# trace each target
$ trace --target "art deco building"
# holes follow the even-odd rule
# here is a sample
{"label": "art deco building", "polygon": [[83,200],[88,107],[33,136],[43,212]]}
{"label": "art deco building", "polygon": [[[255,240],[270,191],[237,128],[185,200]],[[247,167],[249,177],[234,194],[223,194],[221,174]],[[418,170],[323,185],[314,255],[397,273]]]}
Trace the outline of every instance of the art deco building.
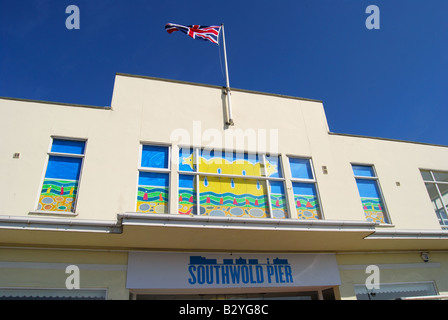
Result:
{"label": "art deco building", "polygon": [[117,74],[110,108],[5,98],[0,98],[1,137],[0,160],[0,298],[165,299],[263,298],[304,299],[387,299],[448,294],[448,235],[447,230],[448,148],[444,146],[349,135],[329,131],[322,101],[233,89],[231,97],[234,126],[227,126],[229,114],[225,90],[221,87],[122,74]]}

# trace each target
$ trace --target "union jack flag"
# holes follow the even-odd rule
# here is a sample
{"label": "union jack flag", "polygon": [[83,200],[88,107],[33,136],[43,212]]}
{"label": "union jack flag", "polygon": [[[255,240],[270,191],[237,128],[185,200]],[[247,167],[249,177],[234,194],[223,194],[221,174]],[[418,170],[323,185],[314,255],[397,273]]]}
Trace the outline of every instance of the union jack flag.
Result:
{"label": "union jack flag", "polygon": [[181,31],[185,33],[189,36],[194,39],[199,39],[207,41],[211,41],[212,43],[219,44],[218,39],[221,27],[222,26],[206,26],[196,25],[184,26],[176,24],[168,23],[165,27],[166,31],[171,34],[176,31]]}

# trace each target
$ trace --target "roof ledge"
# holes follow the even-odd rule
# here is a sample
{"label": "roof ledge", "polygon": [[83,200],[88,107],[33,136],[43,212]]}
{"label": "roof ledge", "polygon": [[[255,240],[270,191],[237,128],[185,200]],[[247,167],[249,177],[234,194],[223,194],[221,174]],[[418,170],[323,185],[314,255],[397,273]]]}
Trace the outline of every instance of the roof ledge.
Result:
{"label": "roof ledge", "polygon": [[119,220],[123,226],[130,225],[137,226],[160,226],[183,227],[235,229],[256,230],[286,230],[291,231],[298,230],[321,231],[368,231],[375,232],[376,223],[365,221],[350,221],[328,220],[300,220],[263,218],[265,219],[251,218],[225,217],[207,216],[194,216],[174,214],[155,214],[126,213],[117,215]]}
{"label": "roof ledge", "polygon": [[0,229],[30,230],[51,231],[99,232],[102,233],[121,233],[121,228],[116,221],[85,220],[76,219],[58,218],[29,217],[15,216],[0,216]]}
{"label": "roof ledge", "polygon": [[407,239],[432,240],[436,239],[441,240],[448,240],[448,230],[377,230],[375,233],[365,238],[368,240],[374,240],[379,239],[384,240],[395,239],[393,240],[402,239]]}

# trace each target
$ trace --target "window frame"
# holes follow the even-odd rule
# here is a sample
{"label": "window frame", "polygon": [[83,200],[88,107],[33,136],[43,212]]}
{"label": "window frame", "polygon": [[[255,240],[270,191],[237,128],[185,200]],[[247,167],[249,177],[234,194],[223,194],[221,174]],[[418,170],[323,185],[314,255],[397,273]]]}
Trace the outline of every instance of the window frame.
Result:
{"label": "window frame", "polygon": [[[166,173],[170,173],[171,171],[171,159],[172,149],[171,145],[167,144],[156,143],[146,142],[140,142],[139,149],[138,171],[141,172],[151,172]],[[167,168],[146,167],[142,167],[141,165],[143,153],[143,146],[148,146],[161,147],[168,148],[168,161]]]}
{"label": "window frame", "polygon": [[[285,200],[285,205],[287,212],[284,218],[279,219],[291,219],[291,214],[288,199],[284,166],[281,155],[280,153],[271,154],[238,150],[236,149],[228,150],[218,149],[223,154],[228,153],[232,153],[254,155],[258,155],[262,160],[264,170],[266,170],[266,156],[277,156],[281,167],[281,177],[270,177],[266,176],[266,172],[262,173],[265,175],[255,176],[245,175],[225,174],[206,172],[199,172],[197,164],[192,171],[187,171],[179,170],[179,163],[177,165],[176,171],[178,181],[180,175],[190,175],[194,176],[194,179],[196,202],[195,204],[196,208],[194,216],[200,216],[200,192],[198,187],[201,176],[206,177],[214,177],[234,179],[255,180],[263,181],[265,183],[268,208],[268,216],[261,219],[276,219],[273,215],[273,210],[271,200],[271,193],[269,181],[278,181],[282,182],[283,186]],[[196,159],[198,159],[201,151],[206,150],[214,151],[216,148],[210,149],[206,147],[195,146],[179,145],[178,148],[179,152],[183,149],[193,149],[192,153]],[[181,160],[178,157],[178,163]]]}
{"label": "window frame", "polygon": [[[170,214],[171,205],[170,207],[171,197],[171,189],[172,187],[171,182],[172,160],[172,145],[170,144],[159,143],[143,141],[140,141],[139,146],[139,153],[137,169],[136,185],[135,194],[135,201],[134,206],[136,212],[140,214],[145,214],[145,212],[141,212],[137,210],[138,200],[138,192],[140,176],[140,172],[154,173],[158,173],[167,174],[168,178],[168,196],[167,207],[166,212],[161,214]],[[168,149],[167,160],[167,168],[146,167],[142,167],[143,146],[163,147]]]}
{"label": "window frame", "polygon": [[[298,211],[297,210],[297,206],[295,202],[294,183],[313,184],[316,191],[316,195],[319,207],[319,216],[318,220],[324,220],[324,216],[322,204],[317,180],[313,162],[312,157],[302,156],[287,154],[286,157],[288,160],[288,165],[290,172],[290,178],[292,189],[292,194],[294,206],[294,210]],[[312,179],[298,178],[294,178],[292,172],[290,159],[296,159],[307,160],[309,164],[312,175]]]}
{"label": "window frame", "polygon": [[[384,217],[385,222],[382,223],[380,222],[381,225],[390,225],[393,223],[392,222],[383,192],[380,184],[378,175],[375,166],[372,164],[370,164],[355,162],[350,163],[357,191],[360,199],[362,198],[359,192],[357,180],[362,179],[371,181],[375,181],[378,192],[383,205]],[[355,173],[353,169],[353,166],[359,166],[370,167],[374,176],[372,177],[355,175]]]}
{"label": "window frame", "polygon": [[[440,181],[436,180],[434,173],[435,172],[439,172],[448,173],[448,171],[438,170],[428,169],[424,169],[420,168],[419,171],[426,189],[427,191],[428,196],[430,199],[431,203],[433,202],[430,196],[426,186],[428,184],[432,184],[435,188],[442,204],[445,214],[448,218],[448,210],[447,205],[443,198],[443,196],[438,186],[438,184],[447,185],[448,187],[448,182]],[[439,215],[435,209],[434,212],[435,213],[440,225],[443,229],[447,229],[448,227],[448,219],[444,219],[441,216],[439,220]],[[432,180],[433,181],[425,180],[424,178],[421,171],[425,171],[430,173]]]}
{"label": "window frame", "polygon": [[[88,145],[88,139],[84,138],[78,138],[54,135],[50,137],[50,142],[48,148],[40,185],[40,190],[36,202],[35,208],[38,208],[39,204],[39,200],[41,195],[43,186],[51,157],[65,157],[82,159],[81,162],[80,171],[78,181],[77,194],[75,200],[72,205],[72,211],[52,211],[42,210],[36,209],[33,213],[43,214],[60,215],[70,215],[68,216],[78,215],[77,211],[77,206],[81,185],[82,176]],[[84,150],[83,154],[79,154],[58,152],[53,152],[52,149],[54,140],[58,140],[75,141],[84,142]]]}

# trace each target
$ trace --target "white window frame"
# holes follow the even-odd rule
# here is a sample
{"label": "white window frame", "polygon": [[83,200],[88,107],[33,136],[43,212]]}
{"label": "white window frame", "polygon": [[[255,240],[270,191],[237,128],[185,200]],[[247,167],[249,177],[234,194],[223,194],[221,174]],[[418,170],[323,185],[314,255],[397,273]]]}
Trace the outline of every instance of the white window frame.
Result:
{"label": "white window frame", "polygon": [[[277,156],[281,167],[281,178],[277,177],[266,177],[266,171],[263,172],[264,176],[254,176],[242,175],[224,174],[204,172],[199,172],[197,165],[193,171],[181,171],[177,166],[177,174],[179,179],[179,175],[191,175],[195,176],[196,190],[196,206],[195,215],[200,215],[200,193],[198,189],[200,176],[205,176],[225,178],[229,178],[264,181],[266,185],[266,194],[268,205],[268,209],[269,217],[262,219],[273,219],[273,211],[271,201],[270,187],[269,182],[272,181],[280,181],[283,183],[284,193],[286,200],[285,204],[289,214],[283,219],[289,219],[291,214],[288,202],[288,197],[286,189],[284,170],[284,165],[282,159],[281,154],[268,154],[271,156]],[[266,168],[266,153],[260,153],[236,150],[218,150],[223,154],[227,153],[250,154],[248,155],[256,154],[261,157],[264,169]],[[193,149],[193,152],[195,159],[199,159],[200,151],[209,149],[204,147],[186,146],[179,146],[179,150],[186,149]]]}
{"label": "white window frame", "polygon": [[[134,207],[137,212],[138,195],[138,191],[140,172],[157,173],[163,173],[168,174],[168,190],[169,198],[167,202],[167,210],[166,214],[170,214],[170,210],[171,208],[170,204],[171,200],[170,198],[171,194],[171,185],[170,181],[171,177],[172,150],[172,146],[169,144],[156,143],[152,142],[141,141],[139,147],[139,155],[137,169],[137,174]],[[168,168],[163,168],[143,167],[141,166],[143,151],[143,146],[148,146],[163,147],[168,148]]]}
{"label": "white window frame", "polygon": [[[422,178],[426,189],[426,184],[433,184],[436,190],[442,204],[443,209],[448,218],[448,208],[446,203],[443,198],[443,196],[438,186],[438,184],[448,185],[448,182],[438,181],[435,178],[434,172],[440,172],[447,173],[448,175],[448,171],[439,170],[425,169],[420,169],[420,173],[422,173],[422,171],[426,171],[430,173],[432,180],[432,181],[425,180],[422,174]],[[436,215],[442,228],[447,229],[448,227],[448,220],[441,217],[439,217],[437,212],[435,212]],[[432,199],[430,199],[431,201],[432,203]],[[428,195],[429,197],[429,192]]]}
{"label": "white window frame", "polygon": [[[382,203],[384,208],[384,219],[388,222],[380,223],[383,225],[391,225],[392,223],[387,206],[383,191],[382,190],[376,170],[375,166],[372,164],[359,163],[353,162],[355,163],[350,163],[356,186],[356,190],[359,190],[358,189],[357,181],[355,180],[360,179],[375,181],[378,189],[379,195],[381,198]],[[374,175],[374,177],[360,176],[355,175],[353,170],[353,166],[360,166],[369,167],[371,168]],[[358,194],[361,199],[359,192],[359,191],[358,192]]]}
{"label": "white window frame", "polygon": [[[84,138],[77,138],[61,136],[51,136],[50,143],[47,152],[46,160],[42,174],[41,179],[40,187],[36,201],[35,206],[36,210],[31,213],[40,214],[45,214],[67,216],[74,216],[78,215],[77,211],[77,204],[80,191],[83,169],[85,160],[85,156],[87,152],[88,143],[88,139]],[[82,159],[79,179],[78,178],[78,183],[77,194],[75,200],[72,207],[72,211],[68,212],[69,211],[65,212],[38,210],[39,201],[42,191],[42,189],[48,167],[49,161],[51,156],[61,157],[65,157],[80,158]],[[84,154],[75,154],[56,152],[51,152],[54,140],[79,141],[84,143]]]}
{"label": "white window frame", "polygon": [[[324,216],[319,189],[316,177],[312,158],[310,157],[301,156],[293,155],[288,154],[287,157],[288,161],[288,165],[290,172],[290,179],[292,183],[299,183],[314,184],[314,186],[316,190],[316,194],[320,213],[319,220],[323,220]],[[291,168],[290,159],[296,159],[307,160],[310,165],[310,169],[313,177],[312,179],[296,178],[293,177]],[[293,190],[292,192],[293,199],[294,205],[294,210],[297,210],[295,202],[295,195]]]}

